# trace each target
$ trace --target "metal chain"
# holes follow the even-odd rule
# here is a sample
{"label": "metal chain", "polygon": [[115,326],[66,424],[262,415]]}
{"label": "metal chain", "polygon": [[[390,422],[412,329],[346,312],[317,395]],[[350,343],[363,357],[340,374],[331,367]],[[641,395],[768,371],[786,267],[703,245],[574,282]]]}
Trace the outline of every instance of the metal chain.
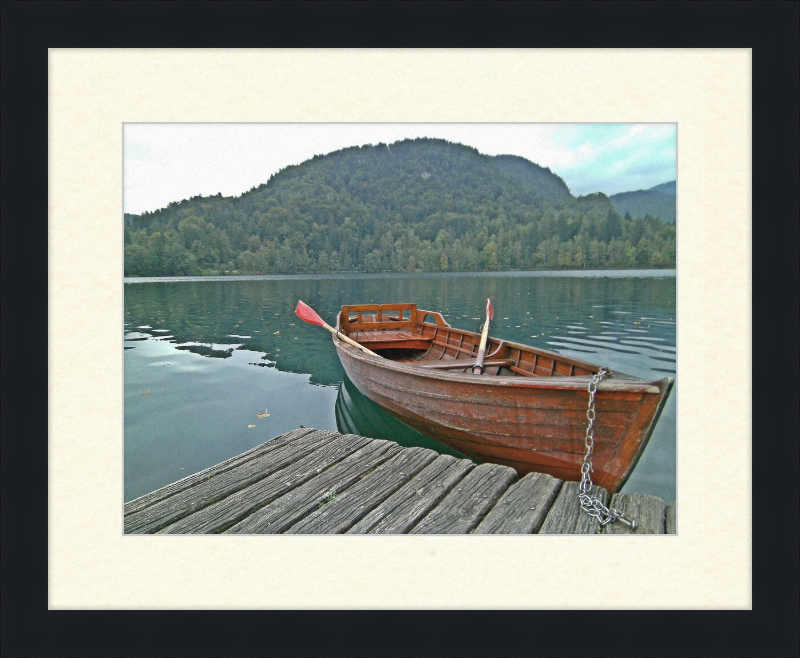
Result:
{"label": "metal chain", "polygon": [[612,508],[607,507],[595,496],[591,495],[593,487],[591,476],[593,470],[592,455],[594,444],[594,422],[596,417],[595,400],[598,384],[611,372],[606,368],[602,366],[593,377],[588,386],[589,398],[587,413],[588,423],[585,436],[586,451],[581,468],[581,479],[579,487],[579,497],[581,508],[589,515],[597,518],[601,528],[614,521],[620,521],[630,526],[633,531],[637,526],[636,521],[627,518],[624,513]]}

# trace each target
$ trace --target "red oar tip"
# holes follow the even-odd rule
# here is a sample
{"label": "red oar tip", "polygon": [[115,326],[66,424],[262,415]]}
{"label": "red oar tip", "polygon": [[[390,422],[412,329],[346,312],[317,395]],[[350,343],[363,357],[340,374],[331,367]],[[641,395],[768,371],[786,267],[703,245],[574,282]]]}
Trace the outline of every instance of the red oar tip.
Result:
{"label": "red oar tip", "polygon": [[306,322],[323,326],[324,322],[316,312],[303,302],[299,300],[297,306],[295,313],[301,319]]}
{"label": "red oar tip", "polygon": [[493,319],[493,308],[490,299],[487,299],[487,306],[486,308],[487,316],[490,320]]}

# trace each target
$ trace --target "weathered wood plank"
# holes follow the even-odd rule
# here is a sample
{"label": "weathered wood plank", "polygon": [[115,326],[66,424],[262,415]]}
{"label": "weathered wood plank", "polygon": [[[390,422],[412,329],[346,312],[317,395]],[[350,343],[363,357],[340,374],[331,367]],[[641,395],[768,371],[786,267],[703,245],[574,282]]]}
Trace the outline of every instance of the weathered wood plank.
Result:
{"label": "weathered wood plank", "polygon": [[414,478],[349,529],[346,533],[359,534],[405,534],[438,503],[475,466],[472,462],[447,455],[440,455]]}
{"label": "weathered wood plank", "polygon": [[668,504],[665,511],[665,534],[676,534],[677,528],[677,513],[676,502]]}
{"label": "weathered wood plank", "polygon": [[212,477],[235,467],[275,449],[293,440],[306,435],[315,430],[311,428],[299,428],[274,438],[249,450],[203,470],[130,501],[124,505],[124,515],[135,513],[183,490],[196,485]]}
{"label": "weathered wood plank", "polygon": [[509,488],[473,532],[477,534],[529,534],[539,532],[548,512],[562,485],[562,481],[549,475],[538,473],[530,473]]}
{"label": "weathered wood plank", "polygon": [[[577,482],[570,481],[563,484],[538,534],[592,534],[597,532],[600,525],[596,518],[585,513],[580,506],[578,494],[579,486]],[[608,493],[605,489],[595,486],[592,493],[606,506],[608,501]]]}
{"label": "weathered wood plank", "polygon": [[516,471],[509,467],[496,464],[484,463],[475,468],[435,507],[409,533],[414,534],[464,534],[472,531],[506,491],[518,478]]}
{"label": "weathered wood plank", "polygon": [[634,531],[626,524],[619,522],[610,523],[603,528],[604,534],[664,534],[665,528],[665,504],[662,499],[643,494],[616,494],[612,497],[610,507],[624,513],[628,518],[636,521],[637,527]]}
{"label": "weathered wood plank", "polygon": [[274,534],[281,533],[315,510],[329,499],[341,493],[357,482],[362,476],[397,454],[402,449],[397,443],[381,440],[371,440],[368,444],[303,485],[293,490],[224,531],[231,534]]}
{"label": "weathered wood plank", "polygon": [[347,435],[336,440],[335,451],[326,450],[324,445],[300,460],[275,473],[225,498],[217,503],[204,508],[185,517],[177,522],[158,531],[163,534],[202,534],[220,533],[293,489],[298,487],[315,477],[333,464],[366,445],[371,439],[354,435]]}
{"label": "weathered wood plank", "polygon": [[411,480],[415,475],[436,458],[437,454],[431,450],[419,447],[411,447],[403,450],[390,460],[364,476],[350,488],[288,529],[286,534],[334,534],[343,533],[361,519],[379,504]]}
{"label": "weathered wood plank", "polygon": [[196,511],[214,503],[295,462],[324,444],[330,443],[333,450],[341,436],[337,433],[323,430],[313,432],[293,440],[265,454],[210,478],[188,489],[182,491],[138,512],[129,515],[124,518],[124,533],[152,533]]}
{"label": "weathered wood plank", "polygon": [[[580,510],[577,482],[563,482],[545,474],[530,474],[518,482],[515,471],[505,466],[487,463],[477,467],[471,462],[419,448],[403,448],[396,443],[305,428],[300,428],[125,504],[125,533],[295,533],[316,534],[347,533],[484,534],[497,533],[586,534],[598,531],[599,521]],[[596,487],[594,493],[605,504],[615,508],[637,521],[636,534],[676,532],[676,504],[641,494],[618,494],[610,501],[606,490]],[[600,529],[607,534],[630,533],[630,527],[616,522]]]}

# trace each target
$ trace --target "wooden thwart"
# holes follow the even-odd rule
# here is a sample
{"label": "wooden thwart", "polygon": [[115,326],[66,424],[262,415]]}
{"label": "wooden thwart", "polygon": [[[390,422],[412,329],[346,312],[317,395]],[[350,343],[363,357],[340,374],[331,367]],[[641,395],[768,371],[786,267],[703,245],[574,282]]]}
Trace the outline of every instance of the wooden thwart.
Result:
{"label": "wooden thwart", "polygon": [[[577,482],[564,482],[549,475],[531,473],[521,479],[510,467],[488,463],[480,465],[419,447],[404,448],[393,442],[328,431],[303,428],[287,433],[232,458],[130,502],[124,505],[124,533],[129,534],[345,534],[591,534],[630,534],[630,527],[617,522],[603,527],[579,508]],[[676,506],[643,494],[617,494],[610,500],[605,489],[596,488],[593,492],[602,502],[637,520],[636,534],[660,534],[676,532]]]}
{"label": "wooden thwart", "polygon": [[[371,349],[427,349],[430,345],[432,338],[414,334],[407,331],[380,331],[361,330],[356,331],[352,334],[354,338],[358,343]],[[372,326],[367,323],[362,326]]]}
{"label": "wooden thwart", "polygon": [[[420,367],[431,370],[448,369],[457,369],[470,368],[477,363],[477,359],[455,359],[446,361],[426,363],[419,363]],[[493,359],[484,361],[484,367],[507,367],[514,364],[514,359]]]}

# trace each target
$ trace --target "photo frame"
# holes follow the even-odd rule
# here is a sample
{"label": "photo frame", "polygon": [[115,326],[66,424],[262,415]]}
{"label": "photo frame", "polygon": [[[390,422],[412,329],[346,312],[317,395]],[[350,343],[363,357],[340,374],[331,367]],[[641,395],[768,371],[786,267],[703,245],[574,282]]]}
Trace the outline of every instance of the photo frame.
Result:
{"label": "photo frame", "polygon": [[[48,464],[47,450],[48,446],[47,429],[40,421],[33,420],[30,433],[36,438],[25,446],[27,470],[25,474],[39,484],[39,490],[32,486],[33,492],[29,494],[25,504],[17,503],[20,507],[11,508],[17,510],[10,519],[15,523],[15,535],[23,525],[25,518],[22,513],[23,508],[29,519],[39,519],[38,530],[21,538],[17,536],[9,544],[8,533],[4,532],[3,546],[5,557],[14,557],[16,570],[22,570],[23,565],[27,566],[29,572],[34,571],[39,574],[36,587],[34,595],[23,598],[19,595],[22,589],[22,580],[19,576],[12,577],[4,564],[4,583],[10,583],[16,595],[16,604],[10,613],[11,617],[4,615],[6,621],[10,619],[20,619],[20,614],[27,613],[30,620],[36,620],[35,627],[48,629],[48,633],[39,633],[36,637],[28,631],[19,631],[11,640],[16,642],[16,647],[31,647],[35,642],[37,647],[48,646],[51,653],[53,649],[66,655],[75,655],[75,651],[85,650],[86,644],[80,645],[80,641],[87,642],[85,631],[90,625],[86,620],[90,618],[96,620],[103,619],[109,629],[113,624],[117,629],[126,615],[130,621],[136,614],[141,618],[147,618],[151,623],[151,629],[143,634],[134,638],[127,634],[113,636],[113,632],[105,640],[106,646],[120,647],[120,641],[126,644],[121,650],[125,652],[141,652],[144,647],[154,647],[160,638],[161,646],[168,646],[175,650],[177,638],[173,637],[171,641],[167,640],[167,644],[162,644],[165,640],[163,635],[159,636],[157,628],[165,629],[166,619],[181,619],[185,621],[193,617],[196,623],[205,613],[190,614],[186,612],[136,613],[106,612],[78,613],[74,611],[80,608],[86,610],[94,608],[91,604],[71,605],[55,605],[63,609],[47,611],[46,598],[42,599],[42,593],[48,584],[47,573],[42,571],[42,567],[49,564],[49,577],[51,587],[65,566],[69,568],[69,563],[75,556],[74,552],[71,557],[58,557],[51,555],[47,558],[47,551],[43,541],[47,536],[47,525],[41,522],[48,519],[43,514],[49,501],[51,508],[49,514],[53,515],[53,492],[58,490],[58,483],[53,483],[52,476],[63,477],[56,462],[50,460],[50,497],[43,494],[47,479],[44,466]],[[733,23],[740,27],[747,25],[744,36],[736,34],[727,38],[733,41],[721,40],[728,44],[735,43],[738,48],[753,47],[753,75],[758,84],[754,84],[755,93],[754,108],[754,158],[753,175],[754,189],[753,206],[754,218],[761,212],[774,211],[778,210],[778,214],[772,216],[779,216],[782,209],[785,216],[795,216],[791,206],[793,199],[796,203],[796,179],[780,187],[776,183],[787,180],[787,174],[791,175],[796,169],[797,137],[796,126],[794,129],[786,128],[788,149],[782,149],[779,145],[769,152],[758,141],[759,134],[764,137],[769,129],[765,124],[784,121],[780,125],[787,126],[793,116],[796,115],[797,99],[796,93],[783,108],[786,112],[781,112],[780,109],[770,109],[763,91],[771,79],[773,85],[778,85],[784,80],[780,76],[792,73],[786,59],[793,61],[796,70],[796,58],[787,58],[780,52],[776,52],[769,43],[764,42],[755,28],[760,25],[763,29],[766,21],[770,26],[775,26],[776,17],[780,16],[780,12],[770,13],[760,10],[751,9],[752,14],[743,13]],[[789,534],[792,528],[771,529],[770,534],[754,532],[752,536],[754,557],[753,562],[753,610],[748,613],[745,608],[740,608],[737,614],[747,620],[739,623],[733,629],[723,621],[724,615],[709,618],[708,613],[694,613],[694,621],[683,616],[688,627],[697,624],[702,616],[706,632],[697,639],[692,652],[696,655],[706,650],[718,650],[723,642],[730,642],[729,646],[733,649],[735,640],[739,643],[735,645],[739,651],[748,646],[757,646],[762,650],[766,642],[773,642],[772,646],[777,648],[779,641],[781,647],[788,647],[791,640],[782,633],[766,634],[766,629],[773,628],[778,616],[772,606],[767,607],[764,595],[764,583],[770,583],[772,600],[788,601],[786,595],[796,591],[796,587],[792,590],[792,577],[784,578],[782,582],[777,578],[776,564],[780,563],[783,568],[790,563],[787,558],[797,554],[792,549],[792,537],[796,546],[796,531],[793,535]],[[16,108],[16,113],[11,115],[20,127],[26,125],[26,120],[39,129],[27,134],[29,153],[23,154],[18,148],[21,140],[14,141],[8,133],[4,133],[4,142],[18,149],[7,151],[4,147],[4,165],[9,152],[19,156],[17,163],[17,172],[8,184],[7,190],[13,189],[12,185],[17,182],[16,188],[34,192],[37,200],[30,207],[35,218],[24,232],[17,228],[7,229],[8,222],[4,222],[4,237],[8,240],[13,240],[15,244],[28,244],[46,234],[47,209],[42,201],[48,197],[43,187],[47,180],[43,174],[46,170],[42,156],[45,151],[46,140],[41,128],[46,125],[46,105],[42,108],[42,101],[47,96],[43,92],[43,84],[46,90],[47,76],[42,80],[43,64],[47,63],[46,52],[48,38],[39,31],[37,39],[30,40],[27,51],[31,60],[25,66],[18,60],[5,61],[4,74],[7,66],[17,74],[8,84],[18,84],[14,89],[21,90],[23,86],[19,81],[39,83],[30,85],[27,107],[20,102],[12,106]],[[603,620],[607,623],[609,619],[609,613],[596,612],[591,615],[582,608],[587,604],[577,603],[569,617],[569,622],[565,622],[567,615],[543,612],[549,609],[548,601],[542,600],[539,614],[531,612],[527,601],[526,611],[512,612],[513,604],[506,602],[501,607],[504,619],[516,622],[518,629],[525,628],[527,630],[511,631],[503,638],[494,638],[495,644],[491,646],[498,653],[527,652],[531,645],[525,642],[531,640],[531,630],[546,619],[549,627],[554,620],[561,619],[561,629],[580,623],[582,628],[600,631]],[[787,248],[793,244],[791,240],[781,239],[781,234],[777,232],[777,225],[766,226],[753,221],[753,244],[755,251],[754,273],[753,282],[756,286],[767,284],[771,281],[776,281],[780,277],[787,281],[791,280],[784,275],[796,262],[796,253],[787,253]],[[59,270],[53,263],[49,264],[51,275],[49,282],[45,280],[43,273],[48,271],[48,265],[39,260],[38,272],[32,275],[27,283],[27,288],[37,299],[39,308],[38,312],[17,293],[9,297],[3,296],[17,314],[21,311],[27,311],[33,325],[28,334],[41,343],[46,342],[47,331],[46,331],[48,316],[41,311],[43,297],[42,292],[49,289],[50,298],[55,294],[64,295],[63,300],[79,292],[74,288],[72,279],[62,280],[52,277],[53,272]],[[781,479],[770,480],[768,488],[759,483],[758,477],[764,477],[767,472],[764,468],[768,461],[775,463],[777,455],[785,455],[793,450],[796,456],[796,446],[778,442],[767,446],[759,445],[755,441],[753,446],[755,479],[753,510],[774,509],[781,509],[780,500],[785,500],[788,492],[796,502],[796,487],[791,490],[792,484],[796,485],[796,473]],[[329,634],[325,637],[320,633],[314,645],[318,653],[331,653],[343,644],[336,645],[337,641],[351,647],[356,645],[348,643],[347,639],[342,637],[341,631],[335,631],[335,624],[341,624],[354,619],[352,612],[339,611],[339,613],[317,614],[317,620]],[[780,424],[783,418],[780,414],[773,415],[771,420],[765,420],[759,415],[767,409],[767,402],[763,394],[755,390],[753,399],[754,405],[753,411],[756,422],[753,438],[764,436],[764,430],[773,430],[773,436],[785,433],[792,437],[797,435],[790,430],[796,429],[796,418],[794,427]],[[766,372],[774,373],[778,368],[778,374],[785,377],[787,374],[780,360],[776,360],[776,344],[781,341],[770,340],[759,346],[753,352],[754,381],[765,372],[764,368],[772,368]],[[758,317],[765,317],[764,311],[772,312],[772,318],[780,317],[786,320],[783,326],[790,330],[794,321],[796,326],[796,319],[789,318],[786,308],[781,308],[767,300],[765,295],[756,294],[761,290],[757,287],[756,293],[753,297],[754,302],[753,311],[754,323],[752,329],[756,332],[765,330],[763,322],[759,324]],[[237,655],[231,651],[247,651],[243,644],[253,647],[258,646],[259,638],[254,632],[242,634],[240,643],[224,645],[221,638],[211,639],[204,632],[198,637],[206,642],[200,650],[212,652],[218,655]],[[40,373],[37,378],[31,375],[21,380],[22,386],[18,387],[15,398],[9,398],[20,402],[20,394],[29,393],[28,401],[35,398],[31,391],[38,390],[40,394],[47,390],[46,381],[46,371],[47,361],[39,357],[38,363],[35,356],[30,360],[35,370]],[[696,538],[699,536],[705,538],[715,530],[717,539],[723,539],[719,525],[705,518],[702,531],[697,523],[698,519],[691,515],[682,517],[689,525],[688,536]],[[558,651],[570,651],[570,646],[573,651],[580,641],[569,638],[565,632],[560,638],[544,640],[534,649],[543,653]],[[494,617],[499,616],[499,612],[454,612],[449,615],[449,624],[445,622],[444,626],[460,625],[481,618],[484,624]],[[421,613],[408,610],[404,612],[393,612],[394,623],[412,621],[416,624],[415,629],[429,629],[431,622],[423,620]],[[259,619],[269,619],[273,629],[279,628],[278,624],[284,624],[293,619],[295,624],[304,618],[298,613],[294,614],[273,610],[267,616],[261,615]],[[409,640],[399,639],[389,646],[392,652],[425,652],[430,650],[430,644],[426,646],[419,642],[415,643]],[[97,44],[98,34],[79,30],[66,41],[73,44],[82,37],[85,41],[78,47],[87,48]],[[128,37],[120,39],[122,47],[134,45],[131,36],[137,27],[141,28],[147,22],[141,17],[148,13],[139,7],[138,11],[142,12],[126,31]],[[4,432],[4,452],[8,458],[16,458],[15,464],[21,463],[20,457],[23,452],[20,448],[9,448],[8,432]],[[796,353],[796,346],[793,342],[796,338],[796,332],[787,331],[778,333],[783,339],[783,347]],[[796,388],[796,374],[793,373],[789,388],[786,392],[778,396],[777,402],[779,407],[795,403],[790,401],[792,384]],[[15,209],[19,215],[24,204],[20,196],[12,194],[11,199],[4,203],[4,210]],[[142,572],[126,564],[127,569],[121,570],[121,576],[129,583],[142,576]],[[647,643],[644,635],[653,636],[653,626],[649,626],[647,633],[636,634],[635,630],[625,638],[627,642]],[[234,599],[229,598],[216,607],[213,603],[201,603],[199,607],[238,609]],[[293,646],[288,639],[275,640],[271,646],[279,652],[286,652],[291,650]],[[472,641],[472,632],[466,631],[450,647],[461,647],[462,652],[470,646],[464,643],[468,640]],[[603,640],[606,654],[626,645],[605,636]],[[258,617],[256,612],[240,613],[237,617],[236,626],[249,620],[251,623]],[[724,627],[728,628],[728,635],[722,639],[716,638],[712,640],[712,634],[708,629]],[[68,421],[76,422],[69,410],[61,408],[62,414],[59,419],[61,427],[68,424]],[[102,477],[103,468],[86,470],[76,461],[72,466],[84,474],[89,473]],[[669,615],[662,613],[651,613],[651,617],[657,620],[661,618],[662,626],[656,620],[655,625],[665,630]],[[689,45],[696,47],[701,43],[700,36],[690,30],[684,38],[690,41]],[[80,550],[85,551],[98,546],[93,539],[81,539],[79,542]],[[12,359],[5,365],[13,372],[20,372],[23,366],[18,359]],[[51,245],[62,237],[57,228],[51,225],[49,229]],[[795,239],[797,234],[796,226],[787,226],[783,224],[783,230]],[[35,18],[28,24],[41,27],[41,15],[28,14],[28,18]],[[608,8],[602,17],[610,22],[615,17],[613,8]],[[789,39],[783,42],[796,54],[797,50],[796,35],[793,42]],[[370,640],[378,641],[377,633],[373,635],[365,634],[361,639],[362,644]],[[764,520],[754,513],[751,520],[755,529]],[[231,620],[231,613],[219,612],[217,616],[218,620]],[[51,406],[49,419],[52,432],[56,418],[54,410]],[[57,79],[57,61],[54,66],[51,59],[51,80]],[[84,26],[84,31],[88,29],[78,13],[71,20]],[[773,553],[774,558],[766,561],[764,551],[767,546]],[[22,418],[15,414],[13,423],[17,429],[21,426]],[[58,181],[51,180],[50,192],[57,192]],[[778,541],[782,532],[788,534],[787,541],[782,544]],[[313,598],[313,589],[309,589],[312,596],[308,599],[311,603],[305,607],[314,609]],[[49,89],[51,95],[60,92],[56,84]],[[401,601],[394,601],[390,609],[403,606]],[[61,154],[56,150],[52,150],[50,158],[57,158]],[[113,14],[100,12],[105,16],[105,20],[113,20]],[[51,123],[50,127],[54,135],[60,127]],[[375,15],[367,12],[366,19],[378,20]],[[58,456],[58,450],[53,451],[51,446],[50,459]],[[636,20],[644,21],[653,17],[652,13]],[[4,42],[11,31],[6,27],[4,31]],[[789,574],[794,576],[794,582],[796,586],[796,565],[793,574],[790,568]],[[8,260],[4,258],[4,268],[8,274]],[[193,56],[188,59],[196,58],[201,53],[185,53]],[[58,536],[54,537],[52,527],[50,541],[58,540]],[[356,15],[351,8],[349,16],[355,20]],[[21,335],[18,330],[10,335],[16,338]],[[88,534],[91,536],[92,524],[87,524]],[[359,618],[363,621],[369,617],[365,612]],[[296,37],[295,45],[303,42],[301,37]],[[678,45],[687,46],[687,40],[679,41]],[[4,294],[11,289],[4,282]],[[7,490],[6,480],[4,471],[4,495]],[[8,421],[4,419],[4,430],[9,428]],[[736,538],[736,541],[748,540],[746,536]],[[612,31],[609,36],[620,38],[619,32],[615,35]],[[514,29],[508,28],[513,36],[518,34]],[[153,44],[151,35],[151,41],[145,40],[139,43]],[[27,111],[27,117],[23,119],[23,106]],[[50,389],[51,397],[54,391],[51,378]],[[74,102],[78,107],[81,101],[75,97]],[[158,601],[154,599],[152,606],[159,607]],[[88,278],[95,279],[97,275],[93,272]],[[72,457],[76,460],[83,458],[79,454]],[[163,38],[164,34],[157,31],[156,36]],[[483,645],[485,652],[492,652],[487,646]],[[210,14],[203,14],[206,20],[210,20]],[[101,554],[100,563],[108,556]],[[729,285],[730,281],[723,280],[722,285]],[[679,257],[679,278],[682,265]],[[648,11],[658,13],[659,7]],[[471,20],[478,22],[481,18],[477,16]],[[8,13],[4,8],[4,18],[8,18]],[[585,653],[588,645],[583,644],[582,648]],[[365,19],[362,14],[358,14],[360,21]],[[211,30],[212,23],[209,21],[207,30]],[[771,501],[774,505],[765,505],[766,501]],[[26,529],[30,530],[32,524],[26,524]],[[468,625],[475,629],[477,624],[473,623]],[[192,644],[196,651],[200,644]],[[9,518],[4,513],[4,524]],[[279,47],[287,44],[283,43],[275,43]],[[411,606],[412,610],[418,603],[414,602]],[[19,408],[31,408],[21,404]],[[106,292],[102,292],[99,296],[103,298]],[[4,101],[4,110],[9,108]],[[453,46],[452,41],[444,45]],[[113,322],[109,326],[113,333]],[[739,601],[733,608],[741,606]],[[628,615],[628,621],[632,619],[633,615]],[[747,417],[740,422],[747,423]],[[84,621],[75,623],[81,617]],[[796,360],[786,359],[795,364]],[[296,602],[291,608],[297,609]],[[448,608],[447,605],[434,607]],[[771,403],[774,407],[776,403],[773,399]],[[96,583],[92,583],[90,587],[96,587]],[[18,14],[12,18],[20,19]],[[80,302],[81,298],[78,294],[77,301]],[[676,10],[673,4],[673,16]],[[82,580],[86,574],[80,574]],[[234,12],[233,8],[225,11]],[[101,290],[106,290],[101,283]],[[787,573],[784,568],[780,573]],[[621,607],[628,607],[624,602]],[[747,3],[740,4],[753,7]],[[136,9],[129,10],[135,14]],[[417,42],[408,45],[419,45]],[[774,192],[770,199],[770,191]],[[50,342],[51,350],[54,342]],[[431,618],[438,617],[434,613]],[[323,16],[326,10],[321,10]],[[696,40],[691,43],[691,37]],[[781,199],[784,205],[780,207]],[[77,300],[74,295],[71,300]],[[52,314],[48,319],[53,320]],[[785,458],[784,462],[791,462]],[[422,550],[429,550],[428,546]],[[638,644],[640,648],[645,644]],[[596,42],[589,45],[598,45]],[[743,85],[747,87],[746,80]],[[81,163],[76,161],[78,167]],[[447,41],[446,36],[442,41]],[[76,208],[71,208],[73,213]],[[82,422],[78,417],[77,422]],[[67,633],[70,628],[72,633]],[[276,41],[281,42],[280,37]],[[95,212],[94,208],[89,212]],[[55,520],[51,517],[51,523]],[[469,604],[463,607],[469,608]],[[793,609],[789,606],[789,612]],[[9,563],[7,558],[4,562]],[[74,9],[67,11],[78,11]],[[515,42],[512,37],[511,42]],[[16,68],[11,67],[15,64]]]}

